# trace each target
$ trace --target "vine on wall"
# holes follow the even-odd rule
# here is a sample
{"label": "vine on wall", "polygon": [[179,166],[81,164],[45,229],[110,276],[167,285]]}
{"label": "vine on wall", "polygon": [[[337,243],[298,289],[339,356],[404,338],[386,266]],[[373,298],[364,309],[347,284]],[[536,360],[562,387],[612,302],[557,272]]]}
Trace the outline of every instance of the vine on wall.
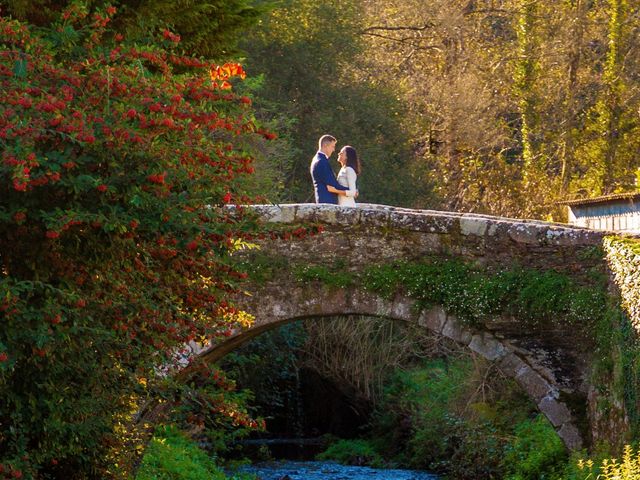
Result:
{"label": "vine on wall", "polygon": [[620,291],[621,303],[625,313],[617,323],[617,328],[611,329],[618,356],[618,362],[619,379],[617,383],[621,387],[616,389],[621,392],[624,399],[625,408],[631,424],[634,439],[640,428],[640,343],[637,338],[640,330],[640,241],[633,239],[610,236],[605,238],[604,243],[607,260],[615,282]]}
{"label": "vine on wall", "polygon": [[604,245],[608,262],[616,283],[620,289],[620,293],[622,298],[622,304],[626,311],[636,331],[640,330],[640,241],[629,238],[623,238],[610,236],[605,238]]}
{"label": "vine on wall", "polygon": [[[402,262],[372,266],[361,274],[334,273],[332,269],[321,266],[305,266],[294,270],[299,281],[318,281],[337,288],[357,284],[386,298],[402,293],[417,300],[416,307],[422,310],[438,304],[469,327],[482,328],[484,321],[496,316],[512,316],[529,326],[575,326],[576,342],[582,342],[593,354],[591,382],[600,395],[596,415],[600,424],[606,428],[616,425],[618,416],[628,417],[633,435],[640,423],[639,407],[640,373],[636,366],[640,357],[640,349],[633,326],[623,309],[616,294],[608,291],[607,278],[598,270],[589,271],[590,284],[579,283],[567,275],[551,270],[536,270],[519,267],[497,272],[490,272],[457,259],[433,257],[419,263]],[[611,238],[606,241],[607,256],[616,274],[616,279],[623,287],[624,305],[633,311],[637,320],[640,293],[640,254],[640,243]]]}

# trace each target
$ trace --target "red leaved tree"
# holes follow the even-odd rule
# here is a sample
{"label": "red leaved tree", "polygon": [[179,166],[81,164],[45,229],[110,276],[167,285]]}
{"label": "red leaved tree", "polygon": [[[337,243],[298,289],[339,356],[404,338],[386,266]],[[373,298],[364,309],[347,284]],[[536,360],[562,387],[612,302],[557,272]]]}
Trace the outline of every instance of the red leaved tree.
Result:
{"label": "red leaved tree", "polygon": [[166,30],[153,43],[130,45],[118,35],[103,38],[114,7],[90,15],[75,3],[50,30],[36,30],[7,18],[0,18],[0,433],[0,476],[53,476],[59,478],[107,477],[114,469],[108,454],[119,441],[116,434],[119,419],[129,415],[134,397],[145,392],[156,368],[177,348],[189,340],[214,337],[233,327],[233,308],[223,300],[244,274],[236,272],[227,257],[256,231],[255,223],[238,209],[231,216],[223,204],[250,202],[239,188],[238,178],[253,172],[250,145],[271,135],[255,126],[248,99],[232,93],[232,82],[245,75],[239,64],[216,66],[199,59],[172,53],[179,37]]}

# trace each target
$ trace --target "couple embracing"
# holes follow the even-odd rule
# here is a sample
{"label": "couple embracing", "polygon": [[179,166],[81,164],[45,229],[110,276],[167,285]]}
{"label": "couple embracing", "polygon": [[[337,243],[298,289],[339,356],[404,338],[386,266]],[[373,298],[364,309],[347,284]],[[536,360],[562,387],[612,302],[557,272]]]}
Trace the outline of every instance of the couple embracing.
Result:
{"label": "couple embracing", "polygon": [[356,206],[355,199],[358,194],[356,186],[356,181],[361,169],[359,160],[356,150],[350,146],[345,146],[339,151],[338,160],[342,167],[336,178],[329,162],[329,158],[335,150],[337,141],[332,135],[323,135],[319,141],[319,150],[311,161],[310,171],[313,182],[316,203],[322,203],[337,204],[341,206]]}

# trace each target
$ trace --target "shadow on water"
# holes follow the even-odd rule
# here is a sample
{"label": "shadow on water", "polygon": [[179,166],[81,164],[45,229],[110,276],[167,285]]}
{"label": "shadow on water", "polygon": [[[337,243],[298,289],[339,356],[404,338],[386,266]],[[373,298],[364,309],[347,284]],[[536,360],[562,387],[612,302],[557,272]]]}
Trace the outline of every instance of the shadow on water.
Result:
{"label": "shadow on water", "polygon": [[243,452],[251,458],[257,458],[264,457],[260,450],[268,449],[269,457],[275,459],[300,461],[313,460],[317,455],[325,450],[329,443],[326,437],[320,437],[316,438],[276,438],[254,439],[242,440],[238,442],[243,448]]}

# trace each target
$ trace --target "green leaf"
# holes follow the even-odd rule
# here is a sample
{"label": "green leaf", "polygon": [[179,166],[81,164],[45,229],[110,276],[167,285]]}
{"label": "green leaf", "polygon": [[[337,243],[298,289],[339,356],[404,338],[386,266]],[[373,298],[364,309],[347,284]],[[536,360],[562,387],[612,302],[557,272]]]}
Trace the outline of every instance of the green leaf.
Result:
{"label": "green leaf", "polygon": [[143,201],[140,196],[136,194],[131,199],[129,203],[134,206],[139,207],[143,204]]}
{"label": "green leaf", "polygon": [[27,74],[27,63],[26,59],[20,59],[15,62],[13,70],[14,75],[19,78],[26,78]]}

